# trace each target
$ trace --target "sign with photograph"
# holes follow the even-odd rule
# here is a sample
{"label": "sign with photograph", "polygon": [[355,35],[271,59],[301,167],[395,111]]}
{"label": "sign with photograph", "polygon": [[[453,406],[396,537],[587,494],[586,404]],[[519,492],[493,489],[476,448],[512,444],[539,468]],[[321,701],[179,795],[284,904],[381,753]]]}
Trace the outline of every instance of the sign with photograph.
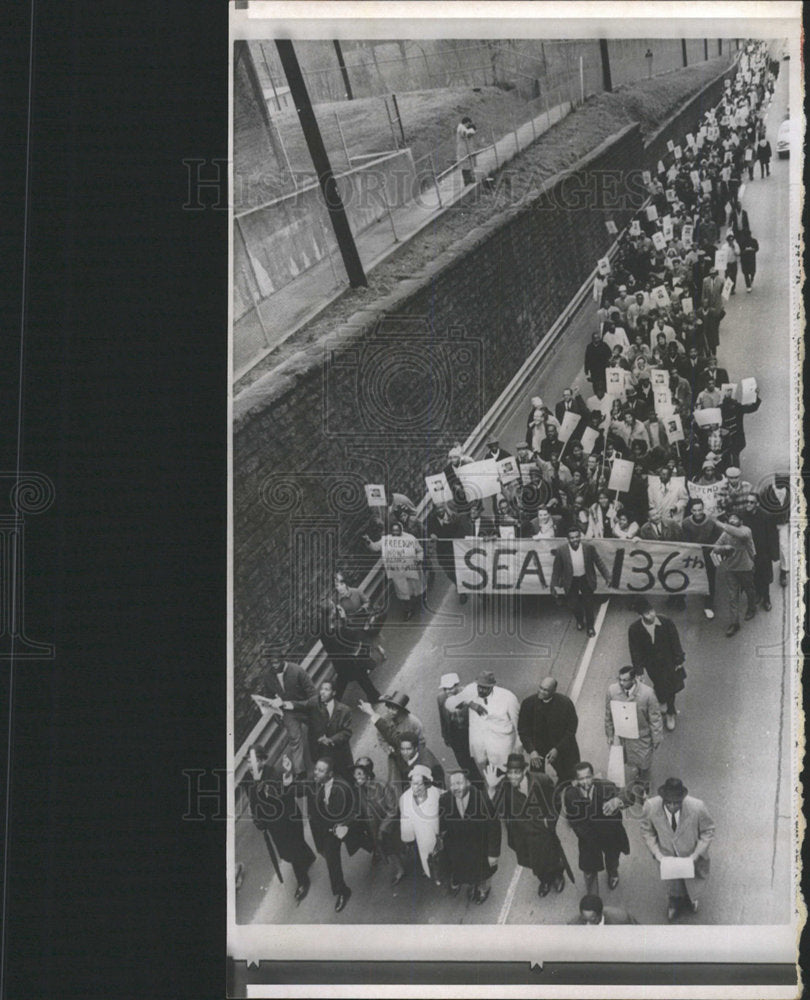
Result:
{"label": "sign with photograph", "polygon": [[368,505],[371,507],[386,507],[387,503],[384,485],[372,484],[365,484],[365,489]]}
{"label": "sign with photograph", "polygon": [[427,489],[428,495],[433,503],[438,506],[452,501],[454,497],[446,476],[443,472],[436,475],[424,477]]}

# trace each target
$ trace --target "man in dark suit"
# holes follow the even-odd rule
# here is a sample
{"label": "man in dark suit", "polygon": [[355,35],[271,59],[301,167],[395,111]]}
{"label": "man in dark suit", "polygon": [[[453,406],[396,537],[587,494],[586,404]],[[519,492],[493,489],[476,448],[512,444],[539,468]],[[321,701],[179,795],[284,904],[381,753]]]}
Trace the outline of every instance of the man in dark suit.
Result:
{"label": "man in dark suit", "polygon": [[454,896],[462,885],[469,885],[469,898],[476,904],[482,904],[490,894],[491,877],[497,865],[501,847],[501,827],[488,799],[477,787],[471,784],[467,776],[460,770],[450,773],[450,789],[442,794],[439,803],[439,832],[443,842],[450,878],[449,890]]}
{"label": "man in dark suit", "polygon": [[264,668],[259,693],[272,701],[274,707],[282,711],[282,723],[288,735],[287,753],[292,761],[296,778],[304,777],[309,769],[307,727],[311,710],[316,706],[318,698],[314,684],[305,670],[298,665],[286,661],[283,655],[267,646],[262,652],[262,664]]}
{"label": "man in dark suit", "polygon": [[552,594],[556,596],[557,588],[562,587],[568,599],[576,619],[578,631],[583,629],[583,617],[588,636],[594,636],[594,603],[593,598],[596,588],[596,567],[606,582],[606,586],[610,584],[610,577],[603,561],[591,544],[582,542],[581,531],[572,527],[567,534],[567,544],[556,549],[552,550],[554,558],[550,588]]}
{"label": "man in dark suit", "polygon": [[297,794],[301,794],[299,785],[294,781],[292,763],[287,754],[283,755],[280,768],[270,763],[266,749],[257,743],[252,748],[255,755],[258,777],[252,776],[247,785],[251,814],[256,827],[271,839],[267,846],[274,848],[280,859],[291,864],[297,881],[295,900],[299,904],[309,892],[310,882],[308,872],[316,857],[304,839],[304,826],[303,815],[296,800]]}
{"label": "man in dark suit", "polygon": [[499,537],[498,529],[493,516],[484,513],[483,503],[479,500],[475,500],[470,506],[469,516],[470,532],[469,537],[479,538],[494,537]]}
{"label": "man in dark suit", "polygon": [[719,345],[719,330],[721,321],[725,311],[722,296],[724,281],[719,275],[717,267],[711,265],[708,274],[702,283],[700,307],[704,325],[704,335],[710,352],[716,351]]}
{"label": "man in dark suit", "polygon": [[513,456],[501,447],[497,438],[493,437],[487,443],[487,451],[484,458],[499,461]]}
{"label": "man in dark suit", "polygon": [[352,780],[353,758],[349,740],[352,734],[351,710],[335,698],[335,683],[331,680],[325,680],[319,685],[319,702],[313,707],[310,718],[309,735],[311,756],[314,760],[322,753],[327,753],[332,757],[335,772],[339,777],[348,782]]}
{"label": "man in dark suit", "polygon": [[638,922],[627,910],[621,907],[606,907],[598,895],[588,894],[581,899],[578,915],[567,922],[571,925],[634,925]]}
{"label": "man in dark suit", "polygon": [[706,362],[698,378],[698,387],[700,391],[704,390],[708,384],[709,380],[713,380],[716,387],[720,388],[724,384],[729,383],[729,375],[725,368],[718,367],[716,355],[712,354],[707,357]]}
{"label": "man in dark suit", "polygon": [[587,760],[575,764],[575,780],[564,789],[563,798],[565,814],[578,840],[579,852],[579,868],[584,873],[586,892],[599,894],[598,873],[607,870],[608,886],[612,891],[619,883],[618,867],[620,855],[630,853],[629,841],[622,822],[621,809],[631,804],[632,796],[627,793],[621,793],[612,782],[594,776],[593,766]]}
{"label": "man in dark suit", "polygon": [[755,549],[753,575],[754,589],[758,601],[766,612],[771,610],[770,585],[773,581],[773,562],[780,557],[778,527],[775,519],[764,510],[756,493],[751,492],[747,497],[740,515],[743,525],[750,528]]}
{"label": "man in dark suit", "polygon": [[564,388],[563,397],[555,406],[555,415],[558,422],[562,425],[566,412],[572,412],[581,417],[580,423],[571,436],[570,443],[581,438],[582,432],[587,425],[589,413],[584,401],[579,393],[575,394],[572,388]]}
{"label": "man in dark suit", "polygon": [[459,766],[475,784],[482,785],[483,779],[469,751],[469,712],[467,708],[460,708],[450,711],[446,706],[446,699],[461,692],[462,687],[458,673],[451,672],[443,675],[440,681],[440,689],[437,700],[441,732],[445,745],[452,749]]}
{"label": "man in dark suit", "polygon": [[664,722],[668,731],[674,730],[676,720],[675,695],[684,688],[686,675],[683,665],[686,659],[674,621],[664,616],[658,616],[647,598],[639,597],[633,608],[640,617],[630,625],[628,632],[629,651],[635,673],[639,678],[646,671],[661,706],[665,706]]}
{"label": "man in dark suit", "polygon": [[785,587],[787,583],[790,555],[790,540],[789,536],[791,509],[790,478],[787,474],[771,476],[760,493],[760,501],[763,511],[773,518],[777,526],[779,549],[780,573],[780,586]]}
{"label": "man in dark suit", "polygon": [[592,335],[591,342],[586,346],[584,361],[584,367],[585,377],[591,382],[595,393],[600,385],[604,389],[606,382],[605,372],[610,361],[612,351],[603,340],[601,331],[595,331]]}
{"label": "man in dark suit", "polygon": [[377,727],[394,745],[398,742],[398,747],[389,755],[392,766],[389,770],[389,781],[395,781],[399,786],[400,795],[409,787],[409,774],[417,764],[429,767],[433,784],[441,790],[444,786],[444,771],[438,759],[430,749],[420,744],[417,735],[406,731],[398,736],[392,734],[386,735],[384,720],[379,720]]}
{"label": "man in dark suit", "polygon": [[557,679],[547,676],[540,683],[538,692],[529,696],[521,703],[518,721],[518,734],[524,748],[529,755],[530,767],[544,771],[546,763],[551,764],[560,782],[574,779],[574,768],[579,758],[579,750],[576,739],[578,717],[573,703],[568,697],[557,692]]}
{"label": "man in dark suit", "polygon": [[355,813],[355,795],[351,785],[335,776],[331,759],[325,756],[316,761],[313,774],[314,786],[310,797],[308,813],[310,827],[317,850],[326,860],[332,892],[336,897],[335,910],[340,913],[345,907],[351,895],[351,891],[344,881],[341,857],[341,846],[349,831],[350,825]]}

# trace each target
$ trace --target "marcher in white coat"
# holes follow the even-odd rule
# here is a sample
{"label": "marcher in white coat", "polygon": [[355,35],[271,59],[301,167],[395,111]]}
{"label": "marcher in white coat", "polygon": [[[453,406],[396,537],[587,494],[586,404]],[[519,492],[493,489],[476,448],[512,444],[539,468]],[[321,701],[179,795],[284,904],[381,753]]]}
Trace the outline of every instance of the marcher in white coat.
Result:
{"label": "marcher in white coat", "polygon": [[520,707],[517,697],[510,691],[496,685],[494,673],[490,671],[483,671],[474,683],[469,684],[457,694],[448,698],[445,704],[449,711],[466,706],[469,710],[469,727],[470,753],[482,773],[489,764],[504,767],[507,759],[517,746],[517,726]]}
{"label": "marcher in white coat", "polygon": [[411,618],[419,606],[421,596],[425,588],[421,570],[423,554],[423,549],[414,535],[403,531],[402,525],[395,520],[391,525],[389,534],[384,534],[379,541],[372,541],[367,534],[363,536],[370,549],[381,552],[383,564],[388,578],[393,582],[396,596],[407,604],[405,616],[406,620]]}
{"label": "marcher in white coat", "polygon": [[439,806],[441,791],[432,785],[430,769],[426,765],[417,764],[410,773],[410,788],[403,793],[399,800],[401,841],[415,844],[425,876],[430,877],[430,872],[428,859],[435,846],[439,831]]}

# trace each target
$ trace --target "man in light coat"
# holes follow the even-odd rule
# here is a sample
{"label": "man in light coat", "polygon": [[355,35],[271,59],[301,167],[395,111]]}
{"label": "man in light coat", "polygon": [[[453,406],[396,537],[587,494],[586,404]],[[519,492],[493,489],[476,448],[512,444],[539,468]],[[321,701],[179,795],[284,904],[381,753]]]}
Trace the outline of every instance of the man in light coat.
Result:
{"label": "man in light coat", "polygon": [[483,671],[474,683],[469,684],[457,694],[449,697],[444,704],[449,712],[463,706],[469,710],[469,728],[470,752],[481,774],[490,763],[502,768],[517,745],[517,730],[520,706],[514,693],[497,685],[494,673],[490,671]]}
{"label": "man in light coat", "polygon": [[[610,685],[606,695],[605,718],[605,731],[609,745],[622,745],[624,752],[625,764],[629,771],[627,787],[631,790],[637,801],[643,801],[649,791],[653,755],[663,738],[663,721],[658,701],[652,688],[638,680],[633,666],[628,665],[620,668],[617,682]],[[636,707],[638,737],[620,737],[616,735],[611,706],[612,701],[633,703]]]}
{"label": "man in light coat", "polygon": [[684,906],[697,913],[700,896],[705,887],[710,868],[708,853],[715,831],[715,825],[702,800],[688,796],[688,790],[678,778],[668,778],[658,790],[658,795],[646,800],[640,826],[643,839],[655,860],[660,864],[663,858],[690,858],[694,863],[694,878],[664,880],[668,893],[667,919],[672,922]]}

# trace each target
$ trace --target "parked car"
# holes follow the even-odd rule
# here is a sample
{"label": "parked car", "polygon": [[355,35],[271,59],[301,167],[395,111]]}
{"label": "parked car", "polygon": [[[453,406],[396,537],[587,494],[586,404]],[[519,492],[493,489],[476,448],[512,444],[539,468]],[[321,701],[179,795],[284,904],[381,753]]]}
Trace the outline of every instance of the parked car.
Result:
{"label": "parked car", "polygon": [[792,143],[793,131],[793,124],[791,119],[787,118],[782,123],[779,129],[776,146],[776,151],[779,158],[785,158],[789,156]]}

